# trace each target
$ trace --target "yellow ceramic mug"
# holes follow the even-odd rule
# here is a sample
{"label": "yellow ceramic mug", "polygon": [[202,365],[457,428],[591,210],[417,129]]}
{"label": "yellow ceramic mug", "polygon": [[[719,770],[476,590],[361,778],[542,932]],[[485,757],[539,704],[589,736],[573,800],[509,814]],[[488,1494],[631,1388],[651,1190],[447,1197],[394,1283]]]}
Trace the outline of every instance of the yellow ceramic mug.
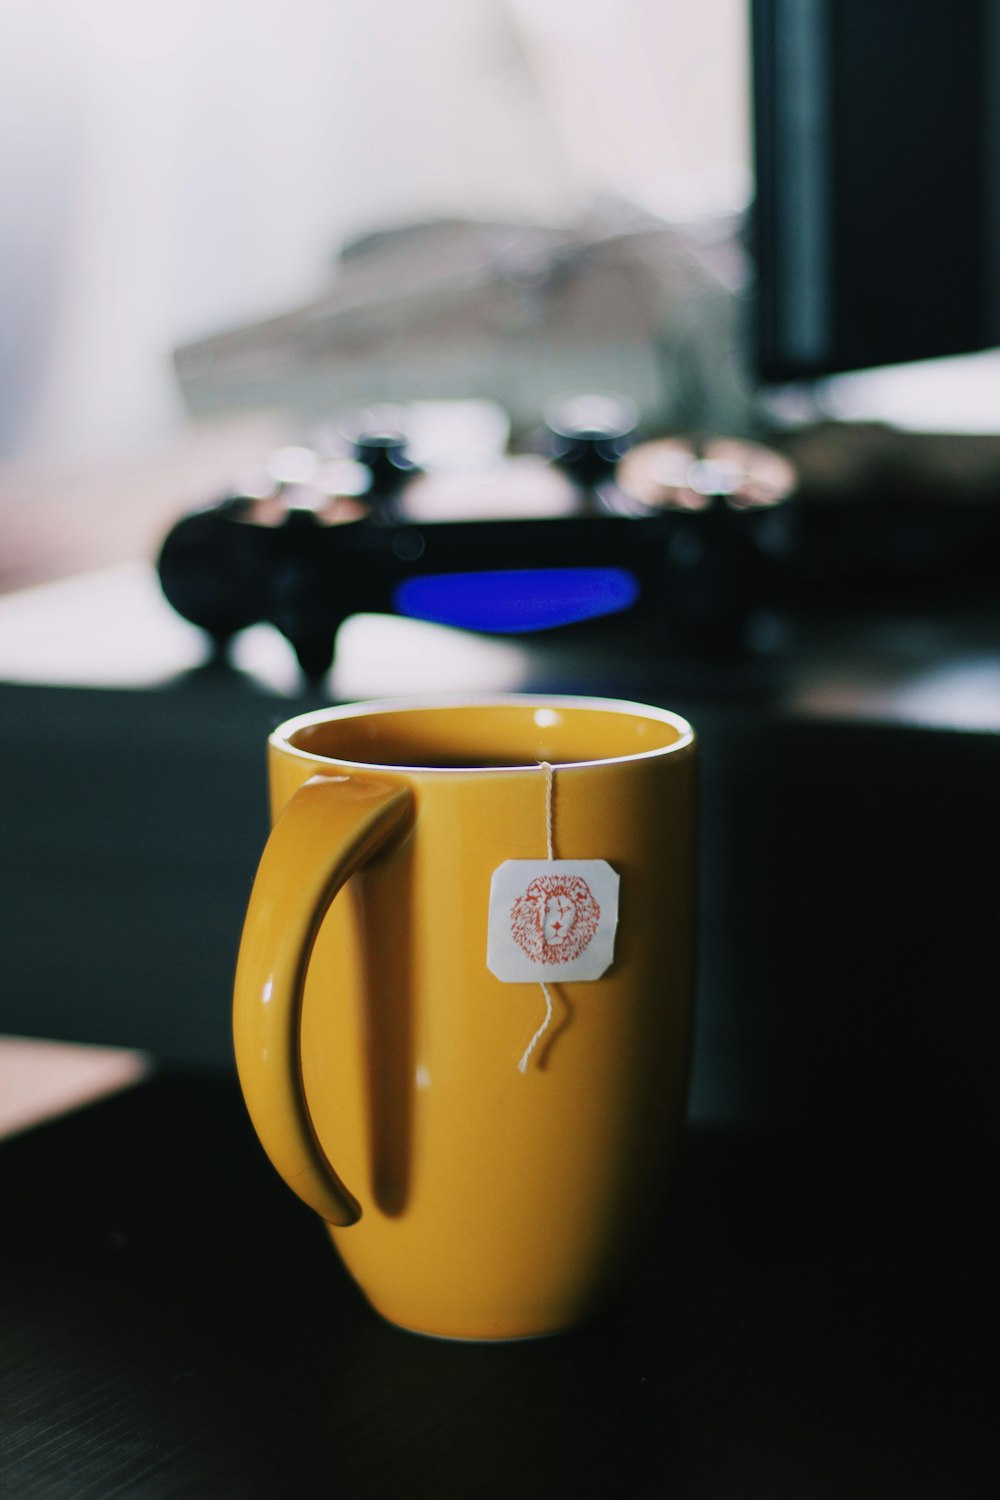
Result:
{"label": "yellow ceramic mug", "polygon": [[[235,982],[234,1023],[237,1065],[249,1112],[267,1153],[290,1187],[325,1220],[344,1262],[375,1308],[393,1323],[432,1335],[500,1340],[555,1332],[595,1314],[621,1286],[646,1241],[676,1149],[685,1106],[694,988],[696,770],[694,736],[687,722],[661,709],[604,700],[512,698],[356,705],[299,716],[277,730],[268,744],[273,826],[252,891]],[[542,862],[557,874],[580,861],[603,861],[619,877],[617,927],[607,894],[592,902],[614,951],[601,978],[561,979],[567,923],[577,948],[588,941],[581,887],[542,877],[533,976],[506,983],[487,964],[488,924],[506,924],[512,909],[493,877],[508,861]]]}

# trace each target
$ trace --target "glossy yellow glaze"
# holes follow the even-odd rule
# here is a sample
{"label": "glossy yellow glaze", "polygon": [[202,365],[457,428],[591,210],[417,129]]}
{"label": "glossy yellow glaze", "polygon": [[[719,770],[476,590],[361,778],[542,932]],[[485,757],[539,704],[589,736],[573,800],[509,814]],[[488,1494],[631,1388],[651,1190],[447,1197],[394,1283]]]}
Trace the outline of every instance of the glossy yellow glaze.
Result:
{"label": "glossy yellow glaze", "polygon": [[[239,1072],[253,1122],[274,1164],[292,1188],[328,1221],[341,1257],[375,1307],[391,1321],[422,1332],[456,1338],[503,1339],[555,1332],[594,1314],[627,1278],[655,1216],[677,1144],[685,1104],[694,988],[696,769],[694,738],[685,722],[655,709],[589,700],[549,698],[358,706],[299,717],[275,732],[269,747],[273,829],[252,894],[237,974],[233,1023]],[[485,966],[491,872],[506,860],[545,858],[545,776],[538,761],[555,765],[555,856],[606,859],[622,877],[615,960],[603,979],[552,986],[554,1018],[523,1075],[516,1066],[546,1010],[539,985],[500,983]]]}

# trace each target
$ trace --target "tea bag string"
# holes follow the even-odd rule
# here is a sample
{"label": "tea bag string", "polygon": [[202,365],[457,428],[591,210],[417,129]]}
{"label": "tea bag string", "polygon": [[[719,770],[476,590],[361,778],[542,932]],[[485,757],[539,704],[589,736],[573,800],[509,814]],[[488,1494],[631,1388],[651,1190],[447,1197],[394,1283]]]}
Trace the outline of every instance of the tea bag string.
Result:
{"label": "tea bag string", "polygon": [[[549,762],[541,762],[540,764],[545,773],[545,812],[547,859],[550,863],[555,859],[553,823],[554,787],[554,768]],[[543,1021],[531,1039],[518,1064],[519,1071],[524,1074],[534,1050],[551,1023],[553,1015],[553,1004],[548,987],[544,981],[539,981],[546,1003],[546,1013]]]}

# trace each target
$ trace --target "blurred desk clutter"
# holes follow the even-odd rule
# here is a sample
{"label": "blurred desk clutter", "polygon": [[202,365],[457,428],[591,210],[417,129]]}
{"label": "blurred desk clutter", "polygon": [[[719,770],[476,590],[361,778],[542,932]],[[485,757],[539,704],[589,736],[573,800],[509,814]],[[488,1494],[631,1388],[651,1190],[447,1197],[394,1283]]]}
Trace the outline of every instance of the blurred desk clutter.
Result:
{"label": "blurred desk clutter", "polygon": [[737,645],[753,612],[772,604],[774,560],[789,544],[777,506],[795,489],[794,469],[777,454],[757,444],[730,440],[637,442],[635,407],[621,397],[581,396],[551,403],[546,424],[530,451],[510,454],[505,445],[506,413],[484,402],[433,403],[351,413],[322,447],[279,450],[252,483],[174,525],[162,547],[157,568],[166,597],[182,616],[205,629],[221,651],[239,630],[267,621],[285,634],[307,676],[318,680],[330,669],[337,632],[346,618],[361,611],[395,613],[500,635],[528,633],[640,608],[651,628]]}
{"label": "blurred desk clutter", "polygon": [[701,434],[646,438],[628,399],[604,394],[554,399],[528,443],[511,451],[508,415],[492,402],[431,402],[353,410],[315,435],[311,444],[280,448],[221,500],[176,521],[159,549],[158,572],[165,595],[181,616],[204,629],[220,652],[244,629],[268,622],[288,639],[306,676],[317,681],[328,673],[342,623],[357,613],[396,614],[499,636],[526,635],[624,614],[633,630],[632,648],[656,660],[713,657],[743,662],[823,619],[839,628],[869,616],[873,626],[900,610],[937,619],[991,611],[1000,567],[999,439],[925,435],[908,443],[878,424],[816,424],[763,442]]}
{"label": "blurred desk clutter", "polygon": [[671,222],[620,196],[598,199],[577,222],[554,223],[455,219],[417,222],[370,233],[341,249],[325,295],[269,319],[211,335],[175,350],[175,366],[187,407],[196,418],[248,410],[282,409],[307,425],[360,403],[400,403],[462,395],[496,401],[508,415],[518,440],[535,425],[553,394],[566,390],[615,390],[629,398],[646,428],[697,428],[745,434],[757,419],[757,400],[745,366],[741,293],[747,276],[738,215],[719,215],[689,224]]}

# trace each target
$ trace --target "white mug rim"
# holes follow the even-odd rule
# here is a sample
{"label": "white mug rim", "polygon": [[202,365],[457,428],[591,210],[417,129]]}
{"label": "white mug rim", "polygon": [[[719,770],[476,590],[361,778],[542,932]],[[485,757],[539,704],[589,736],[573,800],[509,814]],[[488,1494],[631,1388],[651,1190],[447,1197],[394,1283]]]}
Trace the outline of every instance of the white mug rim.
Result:
{"label": "white mug rim", "polygon": [[620,755],[551,763],[563,773],[677,756],[695,746],[696,732],[685,717],[671,710],[628,700],[579,695],[512,693],[488,694],[433,695],[365,700],[308,711],[286,720],[270,734],[268,744],[276,751],[319,767],[336,766],[362,772],[392,772],[438,776],[475,776],[514,774],[538,770],[539,761],[499,766],[425,766],[418,763],[360,760],[322,754],[296,745],[294,736],[317,725],[352,718],[456,709],[486,709],[494,707],[511,707],[617,713],[629,718],[642,718],[673,728],[677,737],[668,744]]}

